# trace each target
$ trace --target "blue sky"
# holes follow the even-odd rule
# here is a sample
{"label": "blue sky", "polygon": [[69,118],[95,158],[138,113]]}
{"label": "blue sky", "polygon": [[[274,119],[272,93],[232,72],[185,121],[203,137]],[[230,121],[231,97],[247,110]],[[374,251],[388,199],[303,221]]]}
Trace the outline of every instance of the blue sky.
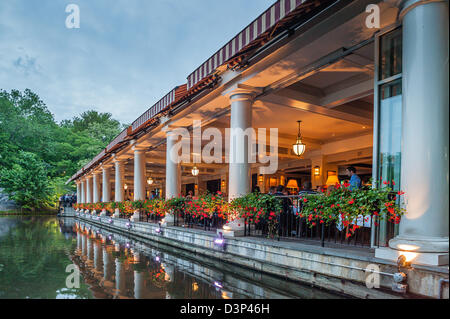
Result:
{"label": "blue sky", "polygon": [[[275,1],[270,0],[63,0],[0,0],[0,89],[30,89],[39,95],[54,114],[57,121],[72,117],[90,109],[112,113],[114,117],[125,123],[130,123],[173,88],[186,82],[186,77],[223,45],[239,32]],[[64,8],[71,3],[79,5],[81,21],[80,29],[66,29],[65,22],[67,15]]]}

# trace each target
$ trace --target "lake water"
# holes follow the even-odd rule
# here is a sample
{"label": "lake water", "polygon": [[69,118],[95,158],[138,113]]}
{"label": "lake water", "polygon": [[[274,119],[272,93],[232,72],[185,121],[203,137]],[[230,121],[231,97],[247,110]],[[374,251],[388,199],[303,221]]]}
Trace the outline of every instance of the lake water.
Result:
{"label": "lake water", "polygon": [[137,240],[69,218],[43,217],[0,217],[0,298],[41,298],[50,299],[61,298],[84,299],[100,298],[111,299],[115,298],[124,299],[142,298],[153,299],[182,299],[281,298],[322,299],[343,297],[326,291],[232,265],[152,242]]}

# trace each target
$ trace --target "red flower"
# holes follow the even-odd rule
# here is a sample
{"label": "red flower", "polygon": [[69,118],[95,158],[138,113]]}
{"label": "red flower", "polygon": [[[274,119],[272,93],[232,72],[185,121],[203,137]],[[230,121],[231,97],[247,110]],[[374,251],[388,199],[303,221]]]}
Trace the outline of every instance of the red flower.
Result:
{"label": "red flower", "polygon": [[348,204],[352,205],[353,203],[354,205],[354,199],[350,199],[352,200],[348,201]]}
{"label": "red flower", "polygon": [[402,191],[399,191],[397,194],[400,196],[404,195],[406,193]]}

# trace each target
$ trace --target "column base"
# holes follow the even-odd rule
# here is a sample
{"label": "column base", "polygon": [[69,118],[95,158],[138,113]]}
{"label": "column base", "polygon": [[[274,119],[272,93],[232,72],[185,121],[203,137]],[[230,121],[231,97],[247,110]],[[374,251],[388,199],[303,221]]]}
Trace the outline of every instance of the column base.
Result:
{"label": "column base", "polygon": [[244,232],[243,228],[242,230],[231,230],[217,229],[217,233],[219,236],[221,232],[224,237],[244,237],[245,232]]}
{"label": "column base", "polygon": [[135,211],[133,215],[130,217],[130,221],[135,222],[139,222],[140,217],[140,213],[137,211]]}
{"label": "column base", "polygon": [[120,218],[120,213],[119,209],[115,209],[115,211],[112,217],[115,218]]}
{"label": "column base", "polygon": [[378,258],[392,261],[397,262],[397,260],[400,255],[404,255],[408,261],[410,261],[415,264],[419,264],[431,266],[444,266],[449,264],[449,253],[431,253],[411,252],[398,250],[387,247],[383,247],[375,249],[375,257]]}
{"label": "column base", "polygon": [[102,210],[101,214],[99,215],[102,216],[106,216],[106,210]]}
{"label": "column base", "polygon": [[245,233],[245,221],[242,219],[236,219],[232,221],[223,226],[223,229],[217,231],[218,235],[221,231],[222,232],[224,236],[235,237],[243,237]]}
{"label": "column base", "polygon": [[166,215],[164,219],[161,221],[161,225],[164,226],[173,226],[174,224],[174,216],[171,214],[167,214],[169,215]]}
{"label": "column base", "polygon": [[425,253],[449,253],[449,237],[431,237],[419,236],[403,235],[399,235],[389,241],[389,246],[390,248],[402,251],[407,251]]}

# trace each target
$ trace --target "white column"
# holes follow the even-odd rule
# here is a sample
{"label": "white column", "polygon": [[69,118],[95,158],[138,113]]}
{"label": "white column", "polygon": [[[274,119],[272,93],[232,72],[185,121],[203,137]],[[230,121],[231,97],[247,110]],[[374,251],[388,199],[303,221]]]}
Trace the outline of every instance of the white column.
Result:
{"label": "white column", "polygon": [[[166,190],[165,198],[168,199],[174,198],[180,196],[181,190],[181,166],[177,154],[172,154],[171,151],[174,146],[176,142],[176,134],[171,131],[167,131],[166,134],[167,138],[166,147],[166,178],[165,182]],[[174,220],[174,216],[172,214],[168,214],[164,219],[164,224],[169,225],[173,224]]]}
{"label": "white column", "polygon": [[[402,132],[401,188],[405,193],[405,202],[406,214],[401,221],[398,236],[390,241],[389,245],[395,252],[390,259],[394,259],[404,251],[414,251],[414,262],[432,265],[448,265],[449,203],[449,95],[448,87],[449,67],[448,56],[449,52],[448,31],[449,24],[448,1],[424,2],[416,0],[406,2],[401,13],[403,20],[403,85]],[[384,258],[380,253],[384,250],[377,250],[377,256]]]}
{"label": "white column", "polygon": [[[100,177],[99,173],[95,172],[93,175],[93,203],[99,203],[100,201]],[[93,210],[92,214],[96,213],[100,213],[94,210]]]}
{"label": "white column", "polygon": [[[245,129],[252,128],[252,107],[255,91],[238,87],[229,93],[231,105],[229,159],[229,189],[228,187],[229,200],[248,194],[251,190],[251,179],[250,164],[248,158],[249,153],[251,150],[251,136],[247,137],[245,133]],[[224,227],[226,234],[232,236],[239,236],[243,235],[245,224],[243,219],[235,219],[234,221],[227,223]]]}
{"label": "white column", "polygon": [[[139,148],[135,145],[133,146],[134,156],[134,201],[141,200],[145,200],[145,186],[146,178],[145,180],[146,175],[145,166],[145,153],[143,149]],[[136,210],[131,218],[132,221],[139,221],[139,210]]]}
{"label": "white column", "polygon": [[81,203],[86,203],[86,188],[85,179],[81,179],[80,184],[81,182],[81,192],[80,197]]}
{"label": "white column", "polygon": [[[111,200],[111,190],[110,173],[110,169],[111,168],[103,166],[105,167],[102,167],[102,202],[107,203]],[[106,209],[102,209],[101,216],[106,216]]]}
{"label": "white column", "polygon": [[[115,201],[118,202],[122,202],[124,199],[124,187],[123,183],[124,179],[124,167],[123,162],[119,160],[115,160]],[[117,207],[116,209],[113,217],[119,217],[119,210]]]}
{"label": "white column", "polygon": [[76,190],[77,200],[77,204],[80,204],[81,202],[81,183],[82,182],[78,181],[76,183]]}
{"label": "white column", "polygon": [[93,201],[93,197],[92,180],[92,176],[87,176],[86,179],[86,202],[88,203],[92,203]]}

